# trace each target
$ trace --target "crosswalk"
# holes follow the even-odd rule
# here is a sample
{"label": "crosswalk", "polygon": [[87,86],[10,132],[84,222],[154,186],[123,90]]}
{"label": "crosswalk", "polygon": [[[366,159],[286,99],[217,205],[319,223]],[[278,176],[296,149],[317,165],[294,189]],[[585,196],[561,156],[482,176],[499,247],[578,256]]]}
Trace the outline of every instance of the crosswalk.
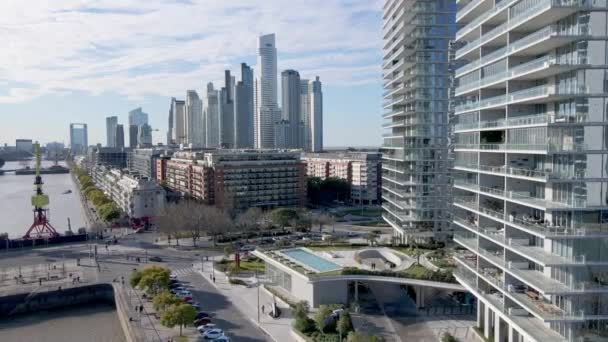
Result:
{"label": "crosswalk", "polygon": [[180,277],[189,276],[189,275],[194,273],[195,271],[191,264],[190,265],[184,266],[171,267],[171,273],[177,275],[178,279]]}

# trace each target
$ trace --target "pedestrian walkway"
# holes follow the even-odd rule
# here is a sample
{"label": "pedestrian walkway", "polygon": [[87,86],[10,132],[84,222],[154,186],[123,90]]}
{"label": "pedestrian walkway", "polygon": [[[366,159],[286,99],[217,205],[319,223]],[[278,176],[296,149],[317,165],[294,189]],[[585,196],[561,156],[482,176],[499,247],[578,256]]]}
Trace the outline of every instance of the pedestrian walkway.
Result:
{"label": "pedestrian walkway", "polygon": [[176,275],[178,278],[187,276],[195,272],[194,267],[193,269],[192,265],[189,265],[187,266],[175,268],[172,267],[171,269],[171,273]]}
{"label": "pedestrian walkway", "polygon": [[[271,294],[257,284],[254,278],[239,278],[246,281],[251,286],[233,285],[229,283],[228,278],[225,274],[215,270],[215,281],[211,283],[225,296],[230,299],[233,303],[241,312],[245,316],[260,327],[273,340],[277,342],[292,341],[291,328],[293,320],[290,307],[278,299],[274,298]],[[203,263],[202,271],[199,264],[197,270],[203,277],[213,279],[213,274],[212,259]],[[274,301],[281,310],[281,316],[275,319],[267,315]],[[264,313],[262,313],[262,306],[264,306]]]}

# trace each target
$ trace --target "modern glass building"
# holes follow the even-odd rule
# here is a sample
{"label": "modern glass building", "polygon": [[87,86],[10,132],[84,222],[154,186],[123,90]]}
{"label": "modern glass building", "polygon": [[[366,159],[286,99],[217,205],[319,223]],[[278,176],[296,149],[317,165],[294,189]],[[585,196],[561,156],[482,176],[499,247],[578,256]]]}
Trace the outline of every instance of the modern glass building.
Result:
{"label": "modern glass building", "polygon": [[395,237],[404,242],[412,240],[443,239],[450,234],[448,230],[450,220],[447,207],[449,190],[447,174],[448,118],[448,99],[450,74],[448,53],[455,31],[455,5],[452,1],[444,0],[425,1],[421,0],[386,0],[384,4],[383,27],[384,46],[383,50],[384,102],[383,166],[382,189],[384,218],[394,229]]}
{"label": "modern glass building", "polygon": [[466,249],[455,258],[460,263],[456,278],[478,298],[477,325],[485,337],[492,341],[604,341],[608,339],[608,192],[607,68],[607,38],[606,1],[566,0],[458,0],[456,41],[462,45],[455,53],[456,60],[464,64],[455,71],[456,82],[454,115],[454,241]]}

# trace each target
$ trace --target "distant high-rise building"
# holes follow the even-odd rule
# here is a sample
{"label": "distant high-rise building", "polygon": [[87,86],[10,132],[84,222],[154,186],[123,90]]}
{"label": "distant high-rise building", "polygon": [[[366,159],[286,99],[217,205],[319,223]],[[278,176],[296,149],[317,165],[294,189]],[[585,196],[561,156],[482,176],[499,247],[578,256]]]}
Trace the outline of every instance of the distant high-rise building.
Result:
{"label": "distant high-rise building", "polygon": [[220,120],[221,142],[221,146],[227,148],[233,148],[235,139],[235,119],[234,96],[235,78],[231,75],[230,70],[225,70],[225,86],[220,90],[221,113]]}
{"label": "distant high-rise building", "polygon": [[204,115],[205,141],[205,147],[220,147],[220,97],[218,91],[214,89],[213,83],[208,83],[207,86]]}
{"label": "distant high-rise building", "polygon": [[17,152],[21,152],[32,153],[34,152],[33,141],[30,139],[16,139],[15,148]]}
{"label": "distant high-rise building", "polygon": [[[168,117],[168,127],[166,141],[166,145],[169,146],[175,144],[175,140],[173,139],[174,121],[174,119],[173,108],[171,104]],[[172,103],[174,99],[175,98],[172,98]]]}
{"label": "distant high-rise building", "polygon": [[128,117],[128,121],[130,126],[131,125],[140,126],[144,124],[148,124],[148,114],[144,112],[143,112],[141,107],[139,107],[129,112]]}
{"label": "distant high-rise building", "polygon": [[115,147],[116,145],[116,127],[118,124],[118,119],[116,116],[106,117],[106,146],[109,147]]}
{"label": "distant high-rise building", "polygon": [[203,118],[202,108],[203,104],[196,91],[192,90],[187,91],[185,106],[185,123],[186,143],[195,147],[202,147],[204,143]]}
{"label": "distant high-rise building", "polygon": [[309,83],[308,97],[309,105],[308,117],[305,120],[305,129],[307,136],[311,137],[310,145],[309,149],[314,152],[319,152],[323,150],[323,99],[322,84],[318,75],[315,80]]}
{"label": "distant high-rise building", "polygon": [[281,113],[278,106],[277,93],[277,50],[275,44],[275,34],[269,34],[259,37],[258,46],[258,53],[256,70],[256,76],[254,86],[254,106],[255,110],[254,123],[254,143],[256,148],[270,148],[274,147],[274,123],[279,121]]}
{"label": "distant high-rise building", "polygon": [[309,86],[309,79],[300,79],[300,112],[302,120],[304,124],[304,149],[309,152],[312,150],[312,138],[310,105]]}
{"label": "distant high-rise building", "polygon": [[172,120],[171,131],[171,139],[174,144],[185,144],[186,140],[185,121],[185,101],[172,98],[171,102],[170,115]]}
{"label": "distant high-rise building", "polygon": [[129,147],[132,148],[136,148],[138,143],[139,126],[135,125],[129,125]]}
{"label": "distant high-rise building", "polygon": [[121,123],[116,126],[115,139],[115,146],[113,147],[120,148],[124,148],[125,146],[125,136],[124,127]]}
{"label": "distant high-rise building", "polygon": [[[280,141],[282,139],[275,139],[276,147],[283,148],[304,148],[304,123],[301,117],[301,105],[300,76],[298,72],[294,70],[286,70],[282,72],[282,122],[288,122],[287,138]],[[280,123],[276,122],[275,125]]]}
{"label": "distant high-rise building", "polygon": [[254,111],[253,88],[253,70],[245,63],[241,63],[241,81],[239,81],[235,87],[235,148],[254,148],[254,130],[253,123]]}
{"label": "distant high-rise building", "polygon": [[85,154],[87,152],[88,144],[88,133],[87,124],[81,123],[70,123],[70,145],[71,153],[75,155],[81,154]]}
{"label": "distant high-rise building", "polygon": [[148,124],[144,124],[139,126],[138,131],[138,136],[137,142],[139,147],[148,147],[152,146],[152,129],[150,125]]}

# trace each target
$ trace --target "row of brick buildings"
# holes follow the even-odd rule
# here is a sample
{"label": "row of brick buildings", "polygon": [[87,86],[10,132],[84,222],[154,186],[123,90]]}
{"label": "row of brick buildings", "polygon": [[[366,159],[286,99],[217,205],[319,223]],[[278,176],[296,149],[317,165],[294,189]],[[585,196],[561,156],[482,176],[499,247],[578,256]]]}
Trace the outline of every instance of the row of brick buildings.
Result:
{"label": "row of brick buildings", "polygon": [[237,209],[244,209],[252,207],[271,208],[286,206],[303,206],[306,202],[306,165],[301,161],[300,152],[293,152],[270,150],[209,150],[192,152],[188,151],[175,152],[171,158],[159,158],[156,162],[156,180],[171,190],[196,199],[208,204],[213,204],[219,207],[233,207]]}

